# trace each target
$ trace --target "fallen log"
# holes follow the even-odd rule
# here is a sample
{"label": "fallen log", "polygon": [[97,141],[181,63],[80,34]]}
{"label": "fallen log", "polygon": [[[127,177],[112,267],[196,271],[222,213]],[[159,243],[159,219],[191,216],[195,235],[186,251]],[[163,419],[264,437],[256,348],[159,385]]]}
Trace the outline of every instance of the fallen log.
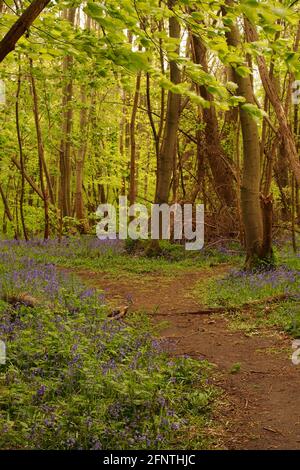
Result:
{"label": "fallen log", "polygon": [[1,300],[15,307],[18,305],[23,305],[27,307],[34,308],[35,308],[41,305],[40,301],[32,296],[26,293],[22,293],[13,295],[5,294],[1,296]]}

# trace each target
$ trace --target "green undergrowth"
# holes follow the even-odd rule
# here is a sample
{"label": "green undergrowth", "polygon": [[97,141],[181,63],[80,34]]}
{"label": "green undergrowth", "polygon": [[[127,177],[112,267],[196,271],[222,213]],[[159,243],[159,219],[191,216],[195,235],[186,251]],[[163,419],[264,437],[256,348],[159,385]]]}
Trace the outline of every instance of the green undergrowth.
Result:
{"label": "green undergrowth", "polygon": [[16,248],[13,244],[0,251],[0,296],[4,298],[24,292],[39,299],[39,304],[34,308],[28,308],[21,299],[10,303],[0,301],[0,340],[6,344],[7,363],[0,365],[0,449],[188,449],[208,449],[214,444],[208,436],[208,431],[212,426],[211,411],[218,393],[211,384],[212,368],[206,361],[197,361],[188,357],[171,358],[164,352],[165,346],[146,315],[140,313],[132,314],[124,321],[109,320],[105,296],[96,290],[84,287],[73,279],[58,272],[48,259],[47,251],[44,247],[44,263],[40,262],[40,248],[32,258],[32,248]]}
{"label": "green undergrowth", "polygon": [[[196,297],[209,307],[224,307],[228,312],[227,316],[231,319],[231,326],[252,332],[255,328],[274,327],[287,332],[296,337],[300,337],[300,271],[299,256],[293,253],[288,249],[284,248],[278,254],[278,264],[276,269],[263,271],[249,272],[242,270],[233,269],[227,275],[212,278],[199,282],[194,291]],[[241,307],[241,311],[230,312],[230,310],[237,307]],[[242,307],[247,304],[247,308]]]}
{"label": "green undergrowth", "polygon": [[230,327],[236,330],[239,330],[251,335],[258,333],[261,328],[270,333],[275,329],[285,332],[295,338],[300,338],[300,320],[299,303],[292,301],[286,301],[268,305],[257,306],[249,310],[235,313],[230,316]]}
{"label": "green undergrowth", "polygon": [[28,243],[12,241],[0,241],[0,246],[2,251],[13,249],[18,256],[29,255],[37,261],[52,263],[58,266],[83,269],[118,275],[130,276],[137,274],[160,274],[173,275],[177,272],[213,267],[224,263],[237,264],[241,258],[240,248],[234,244],[231,248],[209,248],[195,252],[186,250],[183,246],[165,241],[161,242],[162,251],[159,256],[150,258],[139,250],[132,252],[128,250],[124,243],[117,240],[101,241],[93,237],[84,237],[80,238],[66,238],[59,242],[53,239],[46,242],[35,240]]}

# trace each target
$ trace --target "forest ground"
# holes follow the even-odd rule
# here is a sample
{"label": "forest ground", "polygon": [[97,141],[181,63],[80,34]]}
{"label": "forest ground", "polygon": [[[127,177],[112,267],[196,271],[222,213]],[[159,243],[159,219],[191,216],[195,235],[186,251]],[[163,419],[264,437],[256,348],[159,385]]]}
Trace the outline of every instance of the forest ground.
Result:
{"label": "forest ground", "polygon": [[217,446],[226,449],[300,449],[300,379],[299,368],[291,362],[292,338],[275,327],[264,325],[251,328],[251,316],[253,312],[247,310],[234,314],[194,314],[203,308],[203,303],[195,291],[196,285],[209,279],[224,275],[233,267],[228,264],[222,264],[217,266],[162,274],[156,273],[121,275],[78,268],[67,269],[81,278],[84,283],[104,291],[106,298],[112,306],[128,303],[128,293],[132,301],[130,311],[144,311],[151,315],[155,323],[160,324],[164,322],[161,333],[167,351],[172,355],[187,355],[195,359],[205,359],[215,365],[213,381],[223,391],[214,412],[217,426],[210,431]]}
{"label": "forest ground", "polygon": [[[139,246],[137,250],[118,241],[104,242],[91,237],[47,241],[35,240],[31,242],[0,241],[0,280],[2,331],[0,339],[8,343],[9,359],[1,375],[4,405],[0,421],[3,430],[0,448],[76,449],[81,448],[154,449],[300,449],[299,391],[300,383],[299,366],[292,365],[293,340],[300,337],[300,256],[291,250],[289,240],[275,244],[277,269],[246,272],[243,268],[243,252],[237,243],[208,247],[200,252],[191,253],[174,244],[163,244],[161,257],[147,258]],[[129,305],[129,311],[124,321],[111,320],[111,309],[124,304]],[[24,295],[34,301],[31,306],[24,303]],[[102,389],[102,400],[94,399]]]}

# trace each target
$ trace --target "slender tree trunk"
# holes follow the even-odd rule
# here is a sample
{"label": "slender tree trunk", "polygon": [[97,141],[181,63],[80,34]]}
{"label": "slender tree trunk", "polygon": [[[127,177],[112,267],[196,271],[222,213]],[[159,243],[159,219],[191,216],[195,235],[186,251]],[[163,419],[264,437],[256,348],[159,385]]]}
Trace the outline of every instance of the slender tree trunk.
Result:
{"label": "slender tree trunk", "polygon": [[83,233],[87,233],[88,229],[85,211],[83,193],[84,166],[87,148],[88,132],[88,120],[87,99],[86,92],[84,84],[81,88],[81,101],[82,107],[80,113],[80,124],[81,144],[79,149],[77,158],[76,163],[76,184],[75,207],[75,211],[76,217],[81,223],[81,229]]}
{"label": "slender tree trunk", "polygon": [[[33,64],[30,58],[30,73],[31,89],[33,101],[33,111],[35,123],[37,139],[38,147],[39,171],[40,177],[40,181],[41,191],[43,196],[44,208],[44,238],[46,241],[49,237],[50,232],[49,219],[49,195],[48,190],[44,182],[44,169],[47,168],[45,159],[43,142],[42,133],[40,125],[39,110],[39,106],[38,99],[33,71]],[[49,176],[47,180],[50,180]]]}
{"label": "slender tree trunk", "polygon": [[[296,139],[296,143],[298,154],[299,152],[300,142],[299,135],[299,131],[298,112],[298,107],[297,104],[294,108],[294,120],[293,124],[294,130],[294,134]],[[295,199],[296,209],[297,219],[298,225],[300,222],[300,210],[299,191],[299,187],[300,187],[296,182],[295,187]]]}
{"label": "slender tree trunk", "polygon": [[4,208],[4,210],[10,222],[13,222],[13,217],[10,210],[7,199],[2,187],[1,182],[0,184],[0,194],[3,202]]}
{"label": "slender tree trunk", "polygon": [[291,219],[292,225],[291,223],[292,229],[292,241],[293,249],[294,253],[297,253],[297,243],[296,238],[295,223],[295,219],[296,199],[296,191],[295,179],[293,175],[292,180],[292,196]]}
{"label": "slender tree trunk", "polygon": [[[278,94],[276,84],[273,77],[268,73],[266,62],[264,57],[258,54],[257,58],[257,62],[262,83],[269,100],[272,105],[278,120],[279,125],[279,129],[282,139],[285,155],[295,176],[297,184],[300,185],[300,165],[299,158],[294,137],[287,118],[284,107]],[[247,37],[250,42],[259,40],[255,26],[246,19],[245,22]]]}
{"label": "slender tree trunk", "polygon": [[[27,173],[25,169],[24,170],[23,172],[25,180],[28,182],[31,187],[40,198],[43,199],[43,195],[40,188],[37,185],[33,180]],[[22,174],[22,169],[20,163],[17,159],[13,157],[11,160],[12,162],[19,170]]]}
{"label": "slender tree trunk", "polygon": [[159,155],[160,139],[157,131],[155,123],[153,117],[151,99],[151,86],[150,75],[148,72],[146,75],[146,96],[147,110],[149,121],[150,123],[153,136],[155,145],[155,150],[157,161],[159,157]]}
{"label": "slender tree trunk", "polygon": [[25,170],[24,165],[23,146],[20,127],[19,114],[19,102],[21,87],[21,74],[20,55],[19,57],[19,61],[18,80],[17,84],[16,103],[15,108],[16,122],[17,134],[19,150],[20,159],[21,177],[21,186],[20,205],[20,209],[21,221],[24,237],[26,241],[28,241],[28,237],[24,214],[24,208],[25,186]]}
{"label": "slender tree trunk", "polygon": [[[263,253],[263,221],[260,200],[260,176],[261,172],[260,151],[260,146],[258,128],[254,118],[240,106],[240,119],[243,138],[244,158],[244,164],[241,191],[241,199],[242,213],[245,232],[247,256],[246,261],[246,268],[251,269],[257,266],[263,260],[271,255],[270,253]],[[238,94],[244,97],[247,103],[255,104],[252,82],[249,75],[243,77],[234,71],[234,79],[238,87]],[[228,45],[237,48],[241,42],[238,26],[233,24],[230,29],[226,34]],[[231,0],[227,0],[227,4],[231,5]],[[223,10],[226,15],[226,7]]]}
{"label": "slender tree trunk", "polygon": [[[168,101],[166,115],[166,120],[162,143],[158,160],[157,177],[156,202],[159,204],[168,203],[173,167],[174,158],[176,158],[177,146],[177,133],[179,124],[181,96],[170,91],[168,92]],[[179,40],[180,38],[180,25],[175,15],[169,18],[169,34],[171,38]],[[179,84],[181,80],[181,74],[176,61],[170,61],[170,79],[175,84]],[[176,0],[168,0],[168,6],[171,10],[176,3]]]}
{"label": "slender tree trunk", "polygon": [[[122,163],[123,168],[126,164],[126,160],[127,156],[125,150],[125,134],[127,118],[126,105],[126,91],[122,90],[120,92],[122,97],[122,101],[123,105],[122,110],[122,118],[120,122],[120,127],[119,146],[120,156]],[[122,172],[122,184],[121,195],[124,196],[126,195],[126,178],[124,170]]]}
{"label": "slender tree trunk", "polygon": [[[33,63],[30,58],[30,66],[31,70],[30,83],[32,77],[34,81],[34,88],[36,96],[36,104],[37,114],[38,122],[37,120],[38,130],[36,126],[37,135],[41,143],[40,150],[39,154],[41,158],[43,168],[42,168],[45,175],[46,180],[47,184],[47,191],[49,195],[49,201],[54,207],[56,204],[55,195],[53,187],[53,184],[51,176],[49,172],[48,165],[46,161],[45,155],[42,135],[40,123],[39,101],[36,89],[35,81],[33,73]],[[33,94],[33,88],[32,90],[32,94],[34,106],[35,108],[35,102]],[[50,137],[48,134],[48,139]],[[26,174],[25,177],[26,179]]]}
{"label": "slender tree trunk", "polygon": [[135,203],[136,199],[136,142],[136,138],[135,134],[136,130],[136,120],[139,101],[140,97],[141,79],[141,72],[139,72],[137,76],[136,83],[134,99],[131,118],[130,127],[130,147],[131,151],[130,160],[130,176],[129,199],[129,204],[132,205]]}
{"label": "slender tree trunk", "polygon": [[[203,109],[203,117],[205,124],[205,128],[206,154],[213,177],[215,184],[215,190],[221,202],[229,208],[236,208],[236,198],[232,175],[231,174],[227,163],[226,165],[227,157],[222,147],[216,111],[213,102],[213,97],[207,90],[205,86],[198,87],[200,95],[206,100],[210,102],[211,106],[207,109]],[[204,71],[208,72],[208,66],[206,56],[206,48],[199,37],[192,36],[193,56],[195,63],[202,65]]]}
{"label": "slender tree trunk", "polygon": [[[71,137],[73,121],[73,111],[72,107],[73,89],[73,81],[72,76],[73,60],[73,56],[68,56],[64,59],[63,66],[63,76],[67,81],[66,85],[64,86],[62,107],[63,111],[62,136],[60,152],[60,207],[63,218],[72,216],[71,195],[71,179],[72,175],[71,156]],[[69,8],[64,12],[64,16],[73,26],[75,19],[76,8]]]}
{"label": "slender tree trunk", "polygon": [[[155,200],[155,204],[168,204],[173,171],[177,153],[177,136],[179,124],[180,114],[181,96],[170,91],[168,93],[167,107],[164,128],[165,100],[165,95],[162,89],[161,98],[161,117],[158,131],[156,131],[153,121],[150,121],[155,140],[156,147],[157,165],[156,181]],[[169,19],[169,37],[179,42],[181,30],[177,17],[172,15]],[[181,83],[181,72],[175,60],[170,60],[170,79],[175,85]],[[151,240],[146,250],[147,256],[156,256],[161,250],[158,240]],[[148,76],[147,89],[147,100],[148,114],[150,119],[151,111],[149,78]],[[161,70],[164,75],[165,72],[163,51],[160,43],[160,54]],[[177,0],[168,0],[168,7],[171,11],[176,4]],[[160,213],[159,227],[160,237],[162,229],[162,220]],[[160,21],[159,30],[163,32],[163,22]],[[176,52],[179,53],[179,45]]]}
{"label": "slender tree trunk", "polygon": [[[84,194],[83,186],[84,180],[84,167],[88,142],[88,125],[90,120],[93,116],[94,104],[94,92],[92,93],[91,100],[90,110],[88,114],[86,85],[84,83],[81,87],[81,100],[80,121],[81,144],[78,153],[76,161],[76,183],[75,206],[75,212],[76,218],[80,221],[82,233],[87,233],[89,229],[86,214],[83,194]],[[86,27],[89,32],[91,28],[91,20],[88,16],[86,19]]]}

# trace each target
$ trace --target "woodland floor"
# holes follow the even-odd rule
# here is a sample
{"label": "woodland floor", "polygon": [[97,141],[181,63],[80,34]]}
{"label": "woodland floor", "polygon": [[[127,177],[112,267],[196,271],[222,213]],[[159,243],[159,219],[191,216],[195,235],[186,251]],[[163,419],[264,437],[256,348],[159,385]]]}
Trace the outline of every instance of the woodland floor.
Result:
{"label": "woodland floor", "polygon": [[[157,275],[122,277],[113,277],[107,274],[85,270],[76,270],[76,274],[85,282],[104,291],[107,299],[113,306],[128,302],[128,293],[132,298],[131,310],[144,311],[152,314],[155,322],[167,321],[167,325],[163,329],[161,335],[166,341],[168,352],[174,355],[188,355],[196,359],[205,359],[215,365],[214,381],[223,391],[215,415],[216,421],[221,424],[214,431],[216,440],[221,448],[230,449],[300,449],[300,369],[291,363],[291,338],[275,329],[257,331],[254,336],[231,328],[231,316],[223,314],[195,314],[201,307],[193,295],[195,284],[208,276],[217,276],[229,270],[229,265],[222,265],[209,270],[202,270],[180,273],[173,277]],[[240,370],[232,374],[233,364],[240,364]]]}

